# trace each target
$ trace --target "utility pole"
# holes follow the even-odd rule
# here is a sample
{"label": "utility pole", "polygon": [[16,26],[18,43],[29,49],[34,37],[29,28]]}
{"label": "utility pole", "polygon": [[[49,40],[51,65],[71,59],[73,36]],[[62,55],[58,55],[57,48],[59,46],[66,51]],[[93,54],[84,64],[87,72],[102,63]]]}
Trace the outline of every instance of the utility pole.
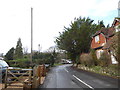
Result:
{"label": "utility pole", "polygon": [[32,65],[32,61],[33,49],[33,8],[31,8],[31,59],[30,57],[31,61],[31,65]]}
{"label": "utility pole", "polygon": [[38,51],[40,54],[40,44],[38,44]]}

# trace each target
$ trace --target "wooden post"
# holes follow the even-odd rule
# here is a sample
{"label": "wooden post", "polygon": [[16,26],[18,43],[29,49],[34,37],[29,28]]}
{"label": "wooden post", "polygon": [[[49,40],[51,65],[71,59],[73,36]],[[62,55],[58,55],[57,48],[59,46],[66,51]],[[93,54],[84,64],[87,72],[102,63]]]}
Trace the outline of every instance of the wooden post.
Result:
{"label": "wooden post", "polygon": [[7,88],[7,83],[8,73],[8,69],[7,67],[5,74],[5,88]]}
{"label": "wooden post", "polygon": [[46,76],[46,68],[44,64],[43,65],[43,76]]}
{"label": "wooden post", "polygon": [[[32,70],[29,70],[29,83],[28,84],[31,89],[32,83]],[[28,69],[33,69],[31,67]]]}

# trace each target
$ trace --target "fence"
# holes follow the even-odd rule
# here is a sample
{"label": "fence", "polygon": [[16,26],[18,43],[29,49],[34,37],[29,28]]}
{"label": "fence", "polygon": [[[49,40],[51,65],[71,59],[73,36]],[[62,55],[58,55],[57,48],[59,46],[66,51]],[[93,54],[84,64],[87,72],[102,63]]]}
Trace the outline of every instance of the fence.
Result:
{"label": "fence", "polygon": [[46,75],[46,70],[45,65],[37,65],[39,66],[35,66],[33,69],[33,81],[32,88],[38,88],[39,85],[43,83],[43,80],[42,80]]}
{"label": "fence", "polygon": [[43,79],[46,75],[46,69],[45,65],[38,65],[34,67],[33,66],[33,70],[32,68],[26,69],[8,69],[6,70],[5,79],[5,85],[4,89],[10,88],[13,87],[11,88],[15,88],[18,87],[16,88],[21,88],[25,90],[27,90],[29,88],[38,88],[39,85],[43,83]]}

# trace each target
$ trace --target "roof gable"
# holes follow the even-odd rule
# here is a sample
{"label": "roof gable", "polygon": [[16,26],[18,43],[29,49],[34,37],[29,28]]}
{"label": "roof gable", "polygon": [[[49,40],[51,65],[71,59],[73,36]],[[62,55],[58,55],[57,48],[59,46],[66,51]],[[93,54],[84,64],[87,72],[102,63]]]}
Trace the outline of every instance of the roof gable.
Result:
{"label": "roof gable", "polygon": [[115,18],[113,22],[112,27],[115,27],[117,22],[118,23],[120,24],[120,18]]}
{"label": "roof gable", "polygon": [[115,29],[112,27],[110,28],[103,28],[95,33],[92,37],[94,37],[102,33],[103,34],[104,34],[106,38],[110,38],[109,37],[114,35],[114,33]]}

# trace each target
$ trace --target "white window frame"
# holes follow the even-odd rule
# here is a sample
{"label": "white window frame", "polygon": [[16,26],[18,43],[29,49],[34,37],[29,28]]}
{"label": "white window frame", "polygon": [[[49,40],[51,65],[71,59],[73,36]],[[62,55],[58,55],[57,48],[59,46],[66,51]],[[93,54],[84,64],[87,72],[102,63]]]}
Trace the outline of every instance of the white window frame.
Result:
{"label": "white window frame", "polygon": [[95,41],[96,43],[99,42],[99,35],[95,36]]}

